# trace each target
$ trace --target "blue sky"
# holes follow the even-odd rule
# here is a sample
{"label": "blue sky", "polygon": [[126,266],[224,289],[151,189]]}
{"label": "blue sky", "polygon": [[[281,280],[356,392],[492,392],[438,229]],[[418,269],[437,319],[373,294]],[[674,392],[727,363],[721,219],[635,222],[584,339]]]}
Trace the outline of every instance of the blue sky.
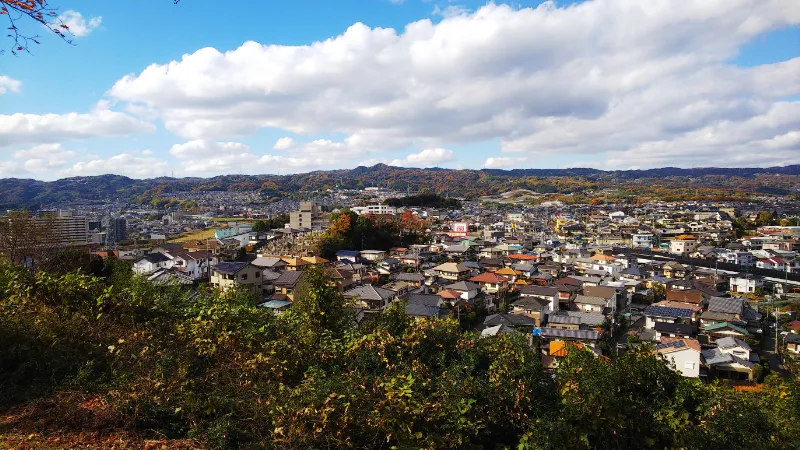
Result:
{"label": "blue sky", "polygon": [[[70,47],[45,31],[32,56],[0,55],[0,177],[60,178],[67,176],[117,173],[139,178],[164,175],[203,176],[232,173],[291,173],[378,163],[421,167],[510,168],[590,167],[620,169],[671,166],[764,166],[800,163],[800,14],[794,0],[686,0],[679,9],[670,0],[500,3],[425,0],[242,2],[248,9],[223,9],[218,1],[184,0],[177,6],[169,0],[131,1],[53,0],[76,35]],[[43,28],[29,22],[31,34]]]}

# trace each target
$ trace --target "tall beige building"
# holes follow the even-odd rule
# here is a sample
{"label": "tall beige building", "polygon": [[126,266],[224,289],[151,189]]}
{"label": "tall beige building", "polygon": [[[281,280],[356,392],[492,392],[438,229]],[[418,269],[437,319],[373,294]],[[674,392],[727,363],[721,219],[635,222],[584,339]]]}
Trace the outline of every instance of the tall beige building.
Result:
{"label": "tall beige building", "polygon": [[328,216],[322,212],[318,205],[312,202],[301,202],[299,210],[290,213],[290,227],[298,229],[301,228],[306,228],[314,230],[321,230],[327,228],[328,224]]}
{"label": "tall beige building", "polygon": [[91,242],[89,231],[88,217],[82,216],[74,216],[71,211],[59,211],[54,220],[54,225],[57,227],[59,240],[60,244],[65,246],[74,245],[84,245]]}
{"label": "tall beige building", "polygon": [[[89,232],[89,219],[85,216],[75,216],[72,211],[41,211],[25,216],[25,220],[29,220],[28,217],[36,222],[37,228],[42,227],[47,228],[48,233],[46,238],[49,245],[64,246],[81,245],[85,245],[92,242],[91,236]],[[9,215],[15,212],[8,210]]]}

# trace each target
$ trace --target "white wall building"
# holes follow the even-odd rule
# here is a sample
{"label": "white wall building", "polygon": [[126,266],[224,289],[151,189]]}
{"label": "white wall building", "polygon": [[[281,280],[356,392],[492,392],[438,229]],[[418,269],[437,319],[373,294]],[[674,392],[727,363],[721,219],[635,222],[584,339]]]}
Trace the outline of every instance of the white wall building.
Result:
{"label": "white wall building", "polygon": [[632,234],[632,246],[639,248],[652,248],[654,240],[653,234],[649,233],[644,233],[640,234]]}

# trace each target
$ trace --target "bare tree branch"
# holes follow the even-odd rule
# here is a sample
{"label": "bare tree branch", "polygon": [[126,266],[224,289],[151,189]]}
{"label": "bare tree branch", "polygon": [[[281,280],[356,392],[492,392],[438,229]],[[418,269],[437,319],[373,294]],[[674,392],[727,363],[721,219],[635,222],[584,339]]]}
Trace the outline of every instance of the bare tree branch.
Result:
{"label": "bare tree branch", "polygon": [[[32,44],[40,44],[38,34],[28,34],[20,30],[18,22],[23,19],[28,19],[37,22],[51,31],[68,44],[73,45],[72,40],[68,37],[72,36],[68,26],[60,18],[58,14],[58,8],[50,6],[47,0],[0,0],[0,16],[6,16],[9,24],[7,36],[13,41],[11,52],[15,56],[22,52],[31,53],[30,49]],[[0,54],[5,53],[1,49]]]}

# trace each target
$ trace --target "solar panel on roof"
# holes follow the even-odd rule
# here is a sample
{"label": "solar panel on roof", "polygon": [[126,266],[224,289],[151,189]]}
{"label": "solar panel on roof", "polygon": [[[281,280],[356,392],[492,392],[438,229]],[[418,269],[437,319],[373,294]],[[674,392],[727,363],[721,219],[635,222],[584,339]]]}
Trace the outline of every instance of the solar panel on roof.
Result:
{"label": "solar panel on roof", "polygon": [[687,317],[687,318],[692,316],[692,311],[688,309],[669,307],[659,306],[655,306],[651,305],[646,308],[643,315],[666,317]]}
{"label": "solar panel on roof", "polygon": [[248,263],[242,262],[219,262],[214,268],[217,272],[224,273],[232,274],[237,272],[248,265]]}

